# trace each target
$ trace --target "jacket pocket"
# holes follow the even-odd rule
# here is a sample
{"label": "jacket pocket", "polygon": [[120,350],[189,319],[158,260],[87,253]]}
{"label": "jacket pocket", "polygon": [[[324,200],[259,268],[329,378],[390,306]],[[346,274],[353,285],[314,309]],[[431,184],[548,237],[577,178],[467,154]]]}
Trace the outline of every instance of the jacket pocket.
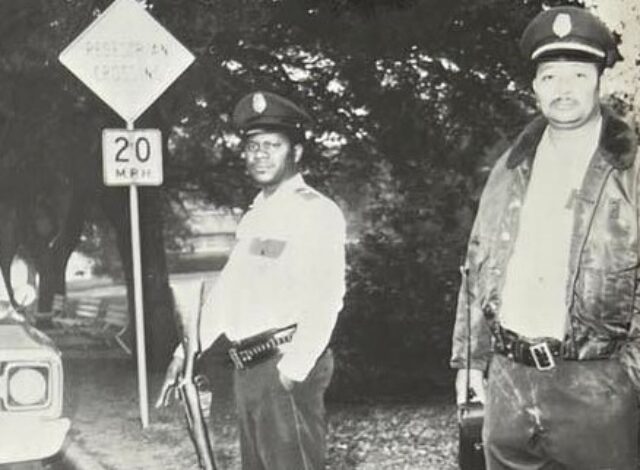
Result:
{"label": "jacket pocket", "polygon": [[633,305],[636,273],[634,268],[615,272],[591,268],[583,268],[579,274],[576,292],[578,305],[581,316],[587,319],[598,320],[602,321],[606,329],[622,327],[630,322],[633,311]]}

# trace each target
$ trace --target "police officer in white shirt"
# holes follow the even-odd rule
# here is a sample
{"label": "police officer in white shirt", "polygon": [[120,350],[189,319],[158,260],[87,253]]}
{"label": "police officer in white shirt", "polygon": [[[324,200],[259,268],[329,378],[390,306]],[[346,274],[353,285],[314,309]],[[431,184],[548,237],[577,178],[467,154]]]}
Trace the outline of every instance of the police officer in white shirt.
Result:
{"label": "police officer in white shirt", "polygon": [[[228,261],[203,305],[200,332],[202,349],[206,350],[222,333],[234,344],[229,353],[235,367],[234,390],[239,416],[242,468],[246,470],[316,470],[324,468],[326,432],[324,394],[333,373],[333,357],[328,345],[345,293],[345,222],[342,212],[334,202],[306,184],[297,167],[303,154],[304,128],[311,120],[307,113],[289,100],[270,92],[254,92],[241,99],[234,110],[233,121],[243,136],[243,155],[250,176],[261,190],[238,226],[237,241]],[[179,347],[169,368],[157,406],[162,406],[163,397],[175,382],[184,361]]]}

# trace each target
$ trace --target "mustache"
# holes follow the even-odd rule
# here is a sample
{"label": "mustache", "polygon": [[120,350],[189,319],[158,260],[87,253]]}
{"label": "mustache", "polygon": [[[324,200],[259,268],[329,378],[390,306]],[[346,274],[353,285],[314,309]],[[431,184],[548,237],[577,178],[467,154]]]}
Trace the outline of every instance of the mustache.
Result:
{"label": "mustache", "polygon": [[550,104],[552,105],[569,103],[574,104],[578,101],[570,97],[557,97],[552,100]]}

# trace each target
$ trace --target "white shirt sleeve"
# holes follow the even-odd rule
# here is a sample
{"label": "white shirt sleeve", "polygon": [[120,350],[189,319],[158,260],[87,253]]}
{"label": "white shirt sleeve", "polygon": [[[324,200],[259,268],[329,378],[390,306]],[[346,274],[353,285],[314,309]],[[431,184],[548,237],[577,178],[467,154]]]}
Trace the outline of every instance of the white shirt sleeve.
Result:
{"label": "white shirt sleeve", "polygon": [[[176,312],[181,318],[182,325],[185,325],[194,319],[197,309],[201,308],[200,315],[199,336],[201,351],[206,351],[222,332],[223,326],[222,319],[216,316],[213,311],[213,301],[216,292],[224,282],[224,270],[223,270],[211,289],[205,288],[208,281],[199,279],[198,281],[183,283],[172,288],[175,304]],[[181,342],[174,352],[174,356],[180,357],[184,357],[184,349]],[[201,298],[201,291],[204,282],[205,290],[203,300]],[[202,306],[199,305],[202,300]]]}
{"label": "white shirt sleeve", "polygon": [[345,246],[346,230],[344,218],[339,208],[332,203],[322,200],[309,203],[311,207],[307,216],[300,218],[304,224],[295,247],[295,260],[292,276],[292,295],[299,296],[300,313],[297,324],[297,329],[292,341],[286,348],[278,365],[279,371],[292,380],[301,381],[305,379],[328,344],[339,313],[342,307],[345,290]]}

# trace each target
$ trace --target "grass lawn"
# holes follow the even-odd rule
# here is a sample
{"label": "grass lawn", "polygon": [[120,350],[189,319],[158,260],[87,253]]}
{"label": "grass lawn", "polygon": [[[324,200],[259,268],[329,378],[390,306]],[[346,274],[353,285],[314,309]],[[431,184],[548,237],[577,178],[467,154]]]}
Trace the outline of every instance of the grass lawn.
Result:
{"label": "grass lawn", "polygon": [[[151,425],[146,430],[141,430],[137,397],[137,382],[134,368],[129,361],[121,359],[92,358],[82,354],[67,355],[65,360],[66,374],[66,413],[72,420],[71,437],[90,455],[111,470],[159,469],[196,470],[197,464],[192,445],[186,432],[181,409],[177,406],[161,410],[150,409]],[[420,404],[363,404],[351,405],[330,403],[328,407],[329,419],[329,469],[421,469],[445,470],[455,469],[456,428],[454,407],[446,403]],[[239,454],[228,373],[222,372],[215,383],[213,423],[217,461],[221,470],[239,468]],[[162,378],[159,374],[149,374],[150,400],[154,399]]]}
{"label": "grass lawn", "polygon": [[[194,451],[186,430],[182,410],[177,404],[168,409],[156,410],[150,407],[150,426],[142,431],[137,395],[138,389],[135,366],[129,361],[117,356],[119,352],[90,350],[69,349],[63,352],[66,380],[65,387],[66,415],[72,419],[70,437],[90,455],[110,470],[164,469],[187,470],[198,468]],[[393,469],[452,470],[457,468],[456,461],[457,434],[454,405],[444,401],[426,404],[328,404],[329,432],[328,468],[332,470],[353,469]],[[207,370],[214,381],[213,429],[217,464],[222,470],[239,468],[239,453],[231,386],[231,372],[214,365]],[[124,301],[125,287],[104,279],[75,282],[68,291],[71,298],[98,297],[112,301]],[[176,273],[171,276],[172,285],[189,282],[195,278],[216,276],[214,271],[200,273]],[[153,403],[162,379],[162,374],[149,374],[149,401]]]}

